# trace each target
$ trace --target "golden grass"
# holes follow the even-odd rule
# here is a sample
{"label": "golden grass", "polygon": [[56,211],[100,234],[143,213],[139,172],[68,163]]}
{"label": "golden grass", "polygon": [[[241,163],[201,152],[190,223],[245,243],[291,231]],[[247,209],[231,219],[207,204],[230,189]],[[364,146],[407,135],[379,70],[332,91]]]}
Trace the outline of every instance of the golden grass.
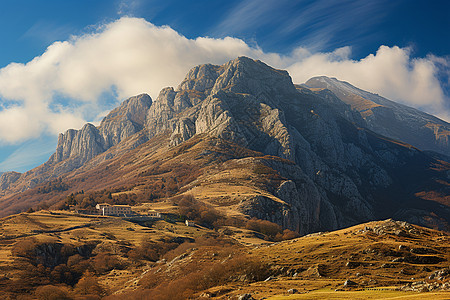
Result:
{"label": "golden grass", "polygon": [[[144,240],[157,241],[163,239],[169,239],[175,237],[184,237],[195,238],[213,231],[200,227],[188,227],[183,223],[169,223],[163,220],[155,221],[151,228],[115,217],[80,216],[69,212],[58,212],[41,211],[30,214],[21,214],[1,219],[0,238],[0,272],[7,274],[9,278],[14,279],[17,274],[13,266],[12,247],[18,242],[31,237],[40,242],[56,242],[65,244],[82,245],[91,242],[98,243],[97,247],[113,250],[121,243],[128,243],[133,247],[139,246]],[[123,289],[126,282],[132,281],[141,276],[147,266],[131,267],[121,271],[115,270],[111,273],[99,277],[101,283],[110,287],[113,291],[117,289]],[[86,227],[71,229],[75,226],[90,225]],[[39,233],[33,230],[42,230]]]}
{"label": "golden grass", "polygon": [[407,292],[385,289],[387,290],[376,290],[354,291],[337,291],[324,289],[322,290],[314,291],[302,294],[286,295],[279,295],[267,298],[271,300],[282,300],[286,299],[289,300],[300,299],[305,300],[328,299],[351,299],[355,300],[372,299],[424,299],[437,300],[450,299],[450,292],[423,293],[411,292]]}
{"label": "golden grass", "polygon": [[[401,286],[408,282],[426,280],[431,271],[450,266],[450,239],[448,235],[432,230],[414,226],[410,237],[403,237],[387,233],[378,235],[367,229],[388,225],[390,221],[377,221],[332,232],[314,234],[288,241],[277,243],[270,243],[259,238],[250,230],[227,226],[222,228],[217,232],[201,227],[188,227],[181,223],[169,223],[160,219],[148,227],[114,217],[97,217],[81,216],[66,212],[53,212],[41,211],[30,214],[23,214],[1,219],[2,228],[0,234],[16,234],[19,229],[13,229],[14,224],[24,233],[41,241],[56,242],[78,245],[96,241],[98,249],[107,249],[113,253],[120,243],[126,242],[132,247],[138,247],[144,239],[155,241],[175,237],[186,237],[195,238],[209,234],[225,234],[247,248],[240,248],[249,256],[278,270],[273,280],[255,282],[250,284],[245,282],[232,282],[225,285],[213,287],[210,291],[225,290],[224,296],[234,296],[249,292],[258,299],[264,297],[271,299],[419,299],[449,299],[449,293],[421,293],[396,291],[392,288]],[[100,283],[110,288],[111,293],[120,293],[137,289],[139,280],[150,270],[159,265],[149,261],[144,264],[130,264],[125,270],[113,270],[99,276]],[[434,255],[447,259],[442,262],[433,264],[392,263],[393,257],[387,251],[398,251],[400,245],[409,249],[420,247],[435,249],[440,253]],[[0,270],[14,280],[15,272],[12,268],[11,247],[17,242],[27,237],[23,236],[12,240],[0,239]],[[214,257],[206,253],[202,256],[188,256],[185,261],[181,260],[175,263],[174,268],[183,269],[183,264],[192,259],[199,259],[199,263],[211,260]],[[158,203],[148,203],[141,206],[152,209],[173,208],[169,202],[164,204]],[[344,290],[343,284],[346,279],[350,279],[360,284],[351,290]],[[299,294],[288,295],[287,291],[292,288],[298,289]],[[346,264],[350,261],[362,264],[350,268]],[[402,274],[402,269],[412,270],[414,274]],[[383,268],[381,264],[393,264],[392,268]],[[33,232],[37,227],[44,231],[40,233]],[[418,256],[431,256],[428,254],[414,254]],[[72,229],[81,225],[90,225],[85,227]],[[425,266],[430,269],[424,271]]]}

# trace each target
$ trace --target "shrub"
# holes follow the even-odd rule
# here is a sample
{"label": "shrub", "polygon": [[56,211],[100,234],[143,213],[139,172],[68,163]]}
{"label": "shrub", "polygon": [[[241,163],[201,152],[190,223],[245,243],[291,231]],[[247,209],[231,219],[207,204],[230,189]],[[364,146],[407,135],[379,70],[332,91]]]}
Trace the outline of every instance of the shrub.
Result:
{"label": "shrub", "polygon": [[57,266],[51,271],[50,276],[53,282],[57,282],[70,284],[74,284],[74,278],[70,269],[64,264],[61,264]]}
{"label": "shrub", "polygon": [[191,195],[184,195],[177,203],[179,210],[180,214],[190,220],[193,220],[198,223],[209,227],[213,227],[219,223],[224,217],[223,215],[210,205],[198,201]]}
{"label": "shrub", "polygon": [[44,285],[46,286],[41,286],[36,289],[35,294],[36,298],[40,300],[61,300],[70,299],[68,289],[65,287],[61,287],[50,285]]}
{"label": "shrub", "polygon": [[74,292],[79,295],[88,295],[101,296],[105,291],[101,285],[98,282],[97,278],[88,272],[82,277],[76,285],[74,291]]}
{"label": "shrub", "polygon": [[97,274],[103,274],[113,269],[117,268],[121,269],[122,265],[121,261],[119,260],[117,256],[108,254],[106,253],[100,253],[95,256],[91,261],[91,265]]}
{"label": "shrub", "polygon": [[284,229],[282,233],[277,233],[275,237],[275,240],[278,241],[288,240],[293,239],[299,237],[299,234],[296,232],[288,229]]}
{"label": "shrub", "polygon": [[262,220],[254,218],[251,219],[247,221],[246,227],[247,229],[259,232],[264,234],[272,238],[273,238],[278,234],[282,232],[282,229],[279,225],[266,220]]}
{"label": "shrub", "polygon": [[154,242],[150,240],[146,240],[144,239],[139,246],[133,249],[128,252],[128,257],[134,261],[137,262],[141,260],[156,261],[163,257],[163,255],[179,246],[179,244],[173,242],[162,240],[163,241]]}
{"label": "shrub", "polygon": [[67,261],[67,265],[75,276],[79,277],[89,268],[90,262],[79,254],[75,254],[75,255],[69,257]]}
{"label": "shrub", "polygon": [[[240,255],[241,256],[232,259],[200,264],[200,266],[197,262],[195,266],[185,266],[183,274],[177,274],[177,276],[169,279],[160,274],[147,274],[140,282],[141,286],[152,290],[142,291],[140,295],[146,295],[141,299],[185,299],[192,298],[198,292],[212,287],[226,284],[235,281],[245,281],[249,283],[263,280],[272,275],[272,271],[268,265],[249,257]],[[129,294],[130,298],[135,296],[135,294]]]}
{"label": "shrub", "polygon": [[31,238],[20,241],[13,246],[12,253],[14,256],[27,258],[31,260],[34,260],[36,255],[35,252],[36,246],[37,248],[37,243],[35,239]]}

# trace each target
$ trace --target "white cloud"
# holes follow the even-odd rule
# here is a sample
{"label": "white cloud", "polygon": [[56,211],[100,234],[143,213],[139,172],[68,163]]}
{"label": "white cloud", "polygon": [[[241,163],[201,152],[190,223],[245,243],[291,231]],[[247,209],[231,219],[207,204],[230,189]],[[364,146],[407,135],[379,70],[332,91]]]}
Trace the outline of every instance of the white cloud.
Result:
{"label": "white cloud", "polygon": [[[382,46],[376,54],[357,61],[350,59],[351,51],[347,46],[330,53],[311,53],[303,48],[296,49],[291,55],[283,56],[276,53],[266,53],[261,49],[250,46],[240,39],[228,37],[221,39],[203,37],[187,39],[169,27],[157,27],[142,19],[124,17],[100,28],[97,32],[73,37],[68,41],[54,43],[48,47],[45,53],[26,64],[13,63],[0,70],[0,99],[14,101],[14,106],[4,106],[0,113],[0,141],[13,143],[36,137],[43,133],[55,134],[70,128],[79,128],[86,120],[91,121],[93,117],[106,109],[97,99],[106,93],[116,94],[119,100],[147,91],[154,99],[162,87],[178,85],[190,68],[196,65],[206,63],[221,64],[240,55],[245,55],[262,60],[275,67],[288,69],[295,83],[301,83],[315,75],[329,75],[348,81],[359,87],[411,105],[424,108],[431,112],[443,112],[445,97],[436,75],[435,57],[413,59],[408,49]],[[61,97],[71,101],[61,104]]]}
{"label": "white cloud", "polygon": [[[232,38],[218,39],[200,38],[193,40],[187,39],[168,27],[157,27],[141,19],[125,17],[104,26],[96,33],[75,37],[69,41],[52,43],[42,55],[25,64],[12,63],[0,70],[0,99],[17,101],[17,106],[4,108],[0,112],[0,141],[14,143],[38,136],[42,131],[55,134],[71,127],[79,128],[85,121],[86,107],[97,109],[97,114],[106,108],[96,106],[98,98],[104,93],[113,92],[121,99],[147,91],[154,99],[162,87],[178,84],[190,68],[198,64],[207,62],[222,63],[239,54],[250,54],[253,50],[241,40]],[[70,98],[72,102],[70,107],[54,106],[59,96]]]}

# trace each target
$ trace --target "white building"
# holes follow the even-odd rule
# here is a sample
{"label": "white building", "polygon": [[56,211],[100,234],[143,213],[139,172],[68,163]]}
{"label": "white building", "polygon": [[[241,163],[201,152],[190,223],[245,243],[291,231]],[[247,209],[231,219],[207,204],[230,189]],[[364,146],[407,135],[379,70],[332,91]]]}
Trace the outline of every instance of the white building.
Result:
{"label": "white building", "polygon": [[195,227],[195,225],[194,221],[186,220],[185,222],[186,226],[193,227]]}
{"label": "white building", "polygon": [[153,210],[149,210],[148,212],[148,216],[156,219],[160,219],[161,217],[161,213],[157,211]]}
{"label": "white building", "polygon": [[97,203],[96,208],[102,212],[100,213],[104,216],[111,216],[128,215],[132,213],[131,208],[131,206],[127,205],[112,205],[105,203],[101,203],[103,204],[98,204]]}

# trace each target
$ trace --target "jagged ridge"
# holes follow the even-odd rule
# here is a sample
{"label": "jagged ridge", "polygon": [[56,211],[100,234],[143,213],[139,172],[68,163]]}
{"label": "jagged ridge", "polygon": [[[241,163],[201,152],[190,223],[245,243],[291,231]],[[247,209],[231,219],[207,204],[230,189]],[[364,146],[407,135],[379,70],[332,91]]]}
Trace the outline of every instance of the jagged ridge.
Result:
{"label": "jagged ridge", "polygon": [[[160,135],[168,134],[170,146],[177,146],[198,135],[204,135],[225,140],[265,154],[277,156],[293,162],[261,161],[285,179],[273,194],[280,202],[268,197],[257,196],[243,202],[240,208],[242,212],[270,220],[303,233],[319,230],[328,230],[343,227],[377,218],[397,215],[417,223],[425,222],[423,217],[432,212],[439,216],[434,219],[438,226],[446,226],[448,219],[448,206],[442,208],[433,202],[425,203],[410,192],[431,178],[435,177],[446,180],[441,170],[430,170],[429,165],[439,163],[415,148],[376,135],[365,129],[367,123],[359,113],[331,92],[316,93],[306,89],[297,90],[287,72],[272,68],[261,62],[244,57],[240,57],[221,66],[204,65],[193,68],[177,89],[169,88],[163,89],[154,103],[147,94],[131,98],[106,117],[98,128],[88,124],[78,131],[70,130],[60,136],[57,151],[46,164],[21,176],[18,180],[23,189],[78,168],[95,168],[105,160],[125,151],[137,147],[146,141]],[[420,176],[411,179],[407,173],[419,172]],[[445,171],[448,166],[440,166]],[[106,151],[107,155],[98,155]]]}
{"label": "jagged ridge", "polygon": [[344,102],[350,105],[359,112],[366,122],[366,127],[379,134],[408,143],[422,150],[431,150],[448,156],[450,153],[450,124],[436,117],[410,107],[391,101],[380,96],[357,88],[347,82],[342,81],[324,76],[310,78],[305,84],[306,87],[321,89],[327,89],[331,91]]}

